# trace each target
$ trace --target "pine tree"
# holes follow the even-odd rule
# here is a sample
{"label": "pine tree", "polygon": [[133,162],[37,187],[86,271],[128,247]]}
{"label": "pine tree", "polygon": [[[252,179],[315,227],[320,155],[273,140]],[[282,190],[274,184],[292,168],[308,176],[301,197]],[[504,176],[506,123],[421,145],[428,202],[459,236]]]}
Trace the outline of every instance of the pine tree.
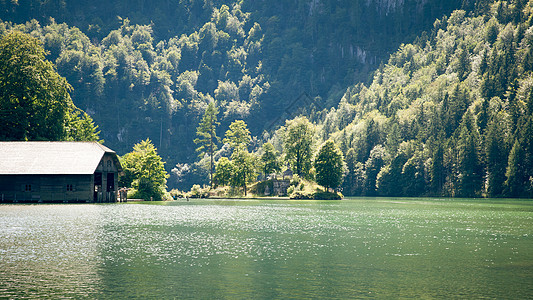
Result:
{"label": "pine tree", "polygon": [[478,130],[471,113],[467,111],[464,116],[459,129],[459,136],[457,142],[457,149],[458,187],[457,192],[459,196],[470,197],[476,197],[480,195],[483,177],[482,170],[483,170],[480,158],[479,147],[479,135]]}
{"label": "pine tree", "polygon": [[437,142],[436,148],[433,152],[430,168],[431,193],[436,196],[441,196],[445,180],[444,155],[443,147],[441,142]]}
{"label": "pine tree", "polygon": [[506,179],[507,151],[504,135],[504,131],[501,118],[496,115],[489,125],[487,129],[485,140],[485,151],[487,170],[487,196],[492,197],[500,197],[503,193],[504,183]]}
{"label": "pine tree", "polygon": [[521,145],[517,139],[514,144],[509,155],[507,168],[506,171],[506,178],[507,178],[505,182],[506,194],[511,197],[519,197],[523,194],[524,188],[524,168],[523,164],[524,160],[524,153]]}
{"label": "pine tree", "polygon": [[210,184],[212,188],[213,186],[214,155],[217,148],[217,143],[219,139],[216,134],[216,127],[220,124],[217,119],[218,110],[214,102],[210,102],[198,127],[197,128],[197,134],[198,138],[193,141],[201,146],[196,149],[196,151],[201,153],[199,154],[200,158],[204,157],[205,155],[209,155],[210,163]]}

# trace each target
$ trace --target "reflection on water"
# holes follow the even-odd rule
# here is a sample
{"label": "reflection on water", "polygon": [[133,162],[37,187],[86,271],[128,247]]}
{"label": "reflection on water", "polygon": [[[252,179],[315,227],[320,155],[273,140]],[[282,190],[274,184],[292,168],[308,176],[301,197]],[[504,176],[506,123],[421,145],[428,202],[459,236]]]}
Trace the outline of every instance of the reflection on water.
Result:
{"label": "reflection on water", "polygon": [[495,201],[379,198],[375,199],[350,199],[332,202],[268,201],[205,201],[143,204],[64,205],[0,205],[0,297],[13,298],[29,297],[122,298],[173,298],[177,297],[218,298],[319,298],[400,297],[447,298],[452,297],[533,298],[533,201]]}

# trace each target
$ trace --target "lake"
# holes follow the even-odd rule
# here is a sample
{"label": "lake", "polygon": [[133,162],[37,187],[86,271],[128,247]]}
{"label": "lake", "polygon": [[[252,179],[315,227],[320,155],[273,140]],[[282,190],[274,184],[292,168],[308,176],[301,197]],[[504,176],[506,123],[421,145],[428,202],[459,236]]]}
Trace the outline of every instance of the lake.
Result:
{"label": "lake", "polygon": [[340,201],[202,200],[167,202],[85,205],[0,205],[0,298],[228,298],[232,299],[313,298],[347,299],[352,298],[495,298],[521,299],[533,298],[533,200],[417,199],[393,198],[348,198]]}

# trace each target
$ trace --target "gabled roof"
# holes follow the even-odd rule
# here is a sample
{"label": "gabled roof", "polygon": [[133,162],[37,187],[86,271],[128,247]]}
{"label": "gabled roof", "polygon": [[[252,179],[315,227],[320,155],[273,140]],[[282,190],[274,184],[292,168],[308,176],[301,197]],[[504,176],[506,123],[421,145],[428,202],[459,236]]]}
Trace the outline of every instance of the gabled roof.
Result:
{"label": "gabled roof", "polygon": [[0,142],[0,175],[74,175],[93,174],[98,166],[104,154],[108,153],[112,155],[120,171],[120,165],[116,153],[110,149],[102,145],[95,142]]}

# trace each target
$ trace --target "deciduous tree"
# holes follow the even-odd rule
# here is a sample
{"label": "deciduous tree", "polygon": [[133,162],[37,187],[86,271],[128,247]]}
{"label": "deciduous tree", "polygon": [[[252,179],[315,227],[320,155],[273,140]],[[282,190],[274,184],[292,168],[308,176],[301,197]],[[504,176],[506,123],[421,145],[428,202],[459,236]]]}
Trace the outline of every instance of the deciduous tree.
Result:
{"label": "deciduous tree", "polygon": [[215,174],[214,175],[214,180],[217,186],[218,185],[222,186],[229,185],[231,182],[232,177],[234,170],[233,163],[226,157],[222,157],[217,161]]}
{"label": "deciduous tree", "polygon": [[228,143],[234,152],[238,152],[241,150],[246,150],[251,140],[250,132],[247,127],[247,124],[242,120],[236,120],[230,124],[229,128],[226,132],[224,140],[224,143]]}
{"label": "deciduous tree", "polygon": [[318,184],[322,185],[327,192],[331,188],[336,189],[342,182],[344,167],[344,159],[342,153],[336,144],[331,140],[327,140],[321,147],[315,160],[314,164],[316,171],[316,180]]}
{"label": "deciduous tree", "polygon": [[256,171],[256,159],[254,155],[250,153],[245,149],[240,148],[232,154],[233,173],[231,182],[233,186],[239,186],[243,188],[245,197],[247,194],[247,184],[251,182],[255,179]]}
{"label": "deciduous tree", "polygon": [[262,169],[265,177],[269,174],[271,174],[275,172],[280,172],[281,168],[278,157],[279,157],[279,154],[271,143],[268,142],[262,145],[263,154],[261,156]]}
{"label": "deciduous tree", "polygon": [[121,164],[124,170],[125,175],[121,180],[121,184],[129,187],[133,187],[137,191],[136,196],[145,199],[161,200],[165,192],[168,175],[164,168],[164,163],[158,154],[157,150],[149,139],[134,145],[133,151],[121,157]]}
{"label": "deciduous tree", "polygon": [[12,31],[4,36],[0,41],[0,138],[7,140],[61,140],[65,138],[65,132],[64,128],[65,118],[72,103],[69,93],[71,87],[66,80],[56,72],[53,64],[45,58],[45,52],[39,40],[29,35],[16,31]]}
{"label": "deciduous tree", "polygon": [[308,178],[310,175],[312,152],[313,137],[315,130],[314,125],[305,117],[300,117],[286,122],[286,126],[287,130],[285,134],[283,146],[286,159],[295,172],[302,177]]}

